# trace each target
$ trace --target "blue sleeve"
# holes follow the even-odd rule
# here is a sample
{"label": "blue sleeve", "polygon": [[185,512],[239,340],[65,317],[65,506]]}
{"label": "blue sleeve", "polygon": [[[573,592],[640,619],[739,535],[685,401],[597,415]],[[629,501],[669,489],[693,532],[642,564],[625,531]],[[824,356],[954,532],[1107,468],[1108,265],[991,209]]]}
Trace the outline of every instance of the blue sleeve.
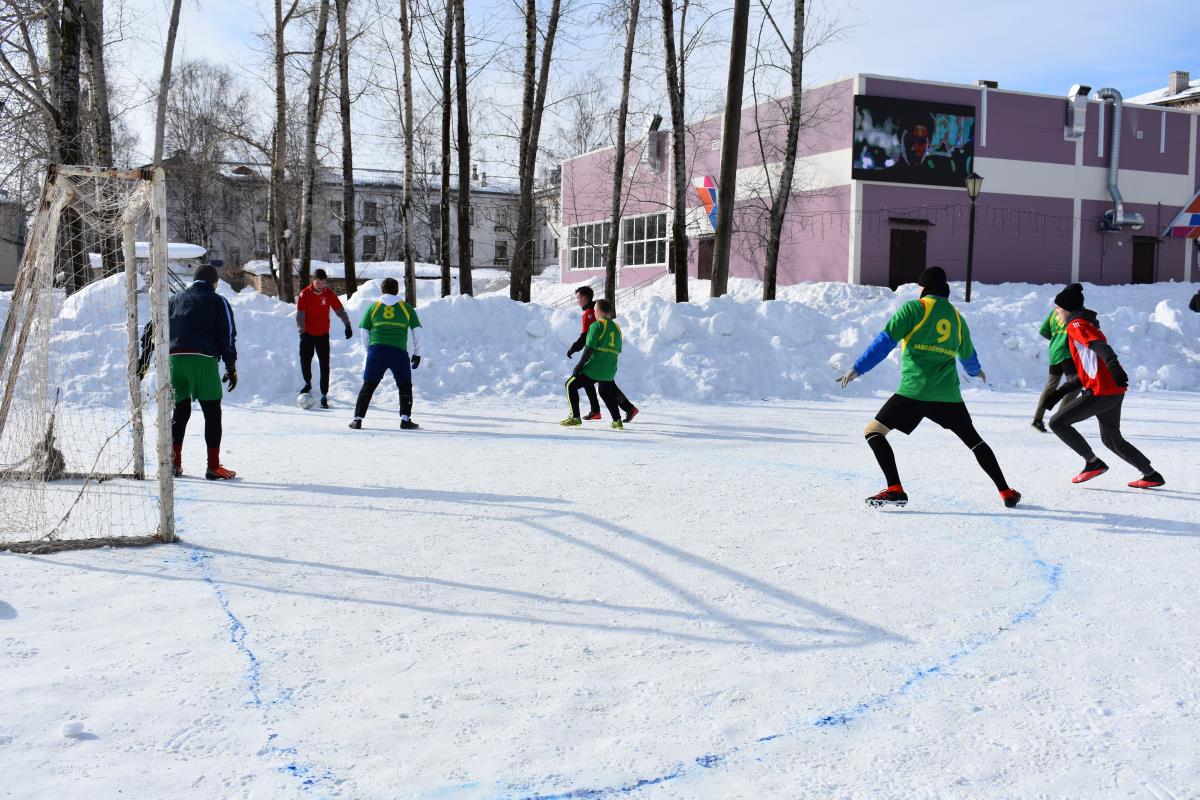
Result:
{"label": "blue sleeve", "polygon": [[864,374],[882,362],[898,344],[886,331],[879,333],[853,365],[854,370],[860,375]]}
{"label": "blue sleeve", "polygon": [[966,359],[960,359],[965,371],[970,377],[977,377],[982,370],[978,357],[977,351],[973,351],[970,357]]}

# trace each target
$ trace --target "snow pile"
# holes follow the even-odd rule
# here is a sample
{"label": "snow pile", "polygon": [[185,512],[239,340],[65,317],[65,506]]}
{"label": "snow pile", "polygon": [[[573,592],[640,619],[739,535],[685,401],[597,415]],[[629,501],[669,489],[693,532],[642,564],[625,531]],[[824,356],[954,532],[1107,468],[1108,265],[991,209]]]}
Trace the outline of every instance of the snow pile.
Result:
{"label": "snow pile", "polygon": [[[893,293],[887,288],[816,282],[782,288],[779,301],[758,301],[759,284],[735,279],[729,296],[709,300],[706,284],[692,281],[693,304],[674,304],[672,283],[668,277],[621,296],[619,311],[625,342],[618,381],[631,397],[711,402],[767,398],[798,398],[839,394],[833,378],[849,367],[903,301],[917,297],[914,285]],[[422,365],[414,380],[422,400],[475,395],[558,396],[574,362],[566,359],[566,349],[579,333],[579,312],[571,299],[572,287],[559,285],[550,274],[536,282],[533,304],[513,303],[504,290],[420,302],[419,312],[425,327]],[[1195,390],[1200,387],[1200,316],[1186,309],[1194,287],[1188,284],[1156,284],[1143,286],[1085,287],[1089,307],[1099,310],[1101,324],[1126,366],[1135,390]],[[1047,351],[1038,331],[1059,287],[1024,284],[977,285],[971,305],[961,303],[962,285],[954,286],[954,297],[968,322],[989,380],[994,387],[1029,390],[1044,383]],[[235,294],[223,283],[219,291],[231,301],[238,328],[239,384],[234,401],[262,403],[292,402],[300,385],[294,307],[247,289]],[[123,318],[114,312],[123,293],[123,275],[100,281],[59,304],[57,336],[70,347],[78,376],[64,385],[64,400],[101,403],[105,390],[121,393],[121,367],[109,363],[121,347]],[[354,340],[344,341],[339,321],[332,323],[333,398],[351,401],[359,386],[366,345],[356,327]],[[852,396],[892,391],[898,378],[898,350],[883,365],[845,391]],[[380,293],[378,281],[370,281],[346,305],[354,324]],[[438,293],[435,281],[420,281],[422,297]],[[380,402],[389,407],[396,403],[390,388],[379,391]],[[0,315],[10,299],[0,294]]]}

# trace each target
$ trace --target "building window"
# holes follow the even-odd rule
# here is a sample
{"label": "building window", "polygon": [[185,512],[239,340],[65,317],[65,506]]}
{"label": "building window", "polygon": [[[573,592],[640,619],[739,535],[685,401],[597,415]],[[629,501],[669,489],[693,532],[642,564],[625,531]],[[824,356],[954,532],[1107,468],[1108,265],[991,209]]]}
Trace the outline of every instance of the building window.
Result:
{"label": "building window", "polygon": [[622,231],[624,266],[634,266],[661,265],[666,263],[667,226],[665,213],[622,219]]}
{"label": "building window", "polygon": [[233,248],[230,252],[230,260],[234,266],[241,266],[242,262],[241,248]]}
{"label": "building window", "polygon": [[474,258],[474,242],[471,238],[468,242],[468,253],[469,257]]}
{"label": "building window", "polygon": [[363,222],[366,224],[376,224],[377,220],[377,203],[370,201],[364,201],[363,208]]}
{"label": "building window", "polygon": [[376,254],[377,242],[377,237],[373,236],[363,236],[362,257],[364,260],[374,258]]}
{"label": "building window", "polygon": [[553,254],[556,261],[559,257],[559,241],[558,237],[553,237]]}
{"label": "building window", "polygon": [[329,212],[332,217],[340,219],[342,216],[342,210],[343,208],[341,200],[329,200]]}
{"label": "building window", "polygon": [[441,222],[441,206],[438,204],[431,204],[429,207],[429,216],[431,228],[440,228]]}
{"label": "building window", "polygon": [[329,239],[328,248],[331,255],[340,255],[342,251],[342,237],[338,234],[330,234]]}
{"label": "building window", "polygon": [[508,242],[503,240],[495,241],[495,263],[499,265],[506,265],[508,262]]}
{"label": "building window", "polygon": [[569,229],[569,268],[578,270],[587,269],[599,269],[604,267],[605,250],[611,230],[609,221],[573,226]]}

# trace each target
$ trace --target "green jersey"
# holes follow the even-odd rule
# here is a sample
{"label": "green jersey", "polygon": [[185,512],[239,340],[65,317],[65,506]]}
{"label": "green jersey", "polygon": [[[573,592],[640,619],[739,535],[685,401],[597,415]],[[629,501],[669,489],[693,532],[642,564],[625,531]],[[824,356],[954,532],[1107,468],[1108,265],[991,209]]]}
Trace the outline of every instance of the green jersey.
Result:
{"label": "green jersey", "polygon": [[1056,310],[1052,310],[1043,323],[1039,332],[1041,336],[1049,340],[1049,363],[1053,365],[1071,359],[1066,329]]}
{"label": "green jersey", "polygon": [[593,349],[593,353],[584,366],[583,374],[596,381],[613,381],[617,371],[619,355],[621,351],[623,338],[619,327],[614,321],[601,319],[590,325],[584,345]]}
{"label": "green jersey", "polygon": [[379,301],[366,308],[359,327],[370,331],[369,345],[385,345],[407,351],[409,329],[422,327],[416,310],[401,299],[391,306]]}
{"label": "green jersey", "polygon": [[885,327],[887,334],[903,348],[900,384],[895,393],[912,399],[941,402],[962,402],[956,357],[969,362],[974,359],[975,352],[967,325],[950,301],[941,297],[927,296],[903,304]]}

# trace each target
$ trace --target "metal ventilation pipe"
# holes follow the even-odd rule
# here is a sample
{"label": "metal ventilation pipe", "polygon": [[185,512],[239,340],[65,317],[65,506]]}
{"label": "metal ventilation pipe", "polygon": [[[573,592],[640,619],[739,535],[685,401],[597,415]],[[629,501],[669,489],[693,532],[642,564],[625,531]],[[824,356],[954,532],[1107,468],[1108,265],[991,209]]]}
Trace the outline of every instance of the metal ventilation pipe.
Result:
{"label": "metal ventilation pipe", "polygon": [[1121,122],[1123,99],[1121,94],[1116,88],[1101,88],[1096,91],[1096,98],[1103,103],[1111,102],[1113,106],[1112,130],[1110,144],[1110,156],[1108,188],[1114,204],[1114,209],[1106,212],[1101,224],[1101,230],[1116,231],[1126,228],[1137,230],[1143,227],[1145,222],[1141,214],[1125,211],[1118,184],[1119,160],[1121,137]]}
{"label": "metal ventilation pipe", "polygon": [[1091,90],[1090,86],[1075,84],[1070,89],[1067,96],[1068,103],[1067,108],[1066,138],[1075,141],[1083,139],[1086,129],[1086,115],[1088,103],[1088,95]]}

